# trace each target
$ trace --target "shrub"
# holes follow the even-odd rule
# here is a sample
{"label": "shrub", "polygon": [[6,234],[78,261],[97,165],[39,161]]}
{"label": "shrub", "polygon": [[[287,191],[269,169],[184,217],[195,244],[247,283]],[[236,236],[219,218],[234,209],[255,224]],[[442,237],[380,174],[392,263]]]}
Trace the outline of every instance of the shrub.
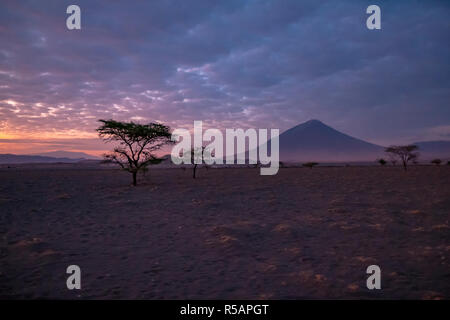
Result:
{"label": "shrub", "polygon": [[319,164],[316,162],[305,162],[307,163],[303,163],[302,166],[307,167],[311,169],[315,166]]}

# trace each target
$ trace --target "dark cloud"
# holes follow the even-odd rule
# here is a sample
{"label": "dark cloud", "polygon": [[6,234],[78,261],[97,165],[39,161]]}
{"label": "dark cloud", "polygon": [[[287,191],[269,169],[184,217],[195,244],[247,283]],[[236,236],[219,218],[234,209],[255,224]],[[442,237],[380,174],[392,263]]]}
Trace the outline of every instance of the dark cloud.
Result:
{"label": "dark cloud", "polygon": [[167,122],[173,126],[191,126],[194,120],[204,120],[208,125],[222,127],[277,127],[283,130],[311,118],[317,118],[345,132],[379,143],[400,142],[449,136],[450,67],[449,63],[450,5],[444,1],[378,1],[382,11],[382,31],[370,31],[365,27],[366,9],[370,1],[239,1],[77,1],[82,11],[82,31],[70,31],[65,28],[66,10],[71,1],[50,1],[3,1],[0,5],[0,131],[33,133],[71,130],[94,133],[97,118],[112,118],[145,121],[157,120]]}

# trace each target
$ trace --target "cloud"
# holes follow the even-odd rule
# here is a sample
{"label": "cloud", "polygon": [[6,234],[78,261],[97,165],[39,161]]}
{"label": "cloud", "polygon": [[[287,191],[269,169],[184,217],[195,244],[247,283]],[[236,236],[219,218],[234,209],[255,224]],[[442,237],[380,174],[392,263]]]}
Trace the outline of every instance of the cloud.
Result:
{"label": "cloud", "polygon": [[95,1],[78,1],[82,14],[82,31],[68,31],[65,26],[67,1],[3,1],[0,5],[0,40],[3,45],[0,52],[0,131],[15,135],[74,131],[94,133],[97,118],[113,118],[122,120],[163,121],[174,127],[192,126],[193,120],[202,120],[211,126],[226,127],[276,127],[283,130],[311,118],[318,118],[342,131],[379,143],[406,141],[412,136],[430,135],[429,127],[448,126],[450,118],[450,68],[449,21],[450,5],[443,1],[399,1],[382,3],[382,31],[368,31],[365,25],[367,1],[216,1]]}

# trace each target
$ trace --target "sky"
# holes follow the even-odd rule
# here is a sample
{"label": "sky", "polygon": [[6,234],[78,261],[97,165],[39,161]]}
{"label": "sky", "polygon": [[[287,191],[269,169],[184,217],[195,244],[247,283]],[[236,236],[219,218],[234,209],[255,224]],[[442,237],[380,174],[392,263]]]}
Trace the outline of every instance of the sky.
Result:
{"label": "sky", "polygon": [[[427,140],[450,140],[450,1],[378,0],[329,1],[303,0],[282,1],[277,0],[89,1],[60,0],[18,1],[1,0],[0,8],[0,153],[28,154],[56,150],[82,151],[98,155],[110,148],[97,138],[98,119],[112,119],[144,123],[160,121],[174,128],[192,128],[194,120],[202,120],[206,128],[279,128],[281,132],[310,119],[318,119],[340,131],[370,142],[385,145]],[[81,9],[81,30],[68,30],[66,26],[66,7],[76,3]],[[376,3],[381,9],[381,30],[368,30],[366,26],[366,7]]]}

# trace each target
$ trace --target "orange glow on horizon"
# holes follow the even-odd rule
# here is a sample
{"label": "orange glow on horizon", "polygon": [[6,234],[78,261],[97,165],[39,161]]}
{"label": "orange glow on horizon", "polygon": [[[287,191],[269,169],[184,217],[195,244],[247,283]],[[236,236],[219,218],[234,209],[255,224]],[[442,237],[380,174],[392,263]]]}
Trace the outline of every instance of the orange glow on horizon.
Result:
{"label": "orange glow on horizon", "polygon": [[0,139],[16,139],[17,137],[13,135],[1,132],[0,133]]}
{"label": "orange glow on horizon", "polygon": [[[56,151],[83,152],[90,155],[101,157],[106,153],[111,152],[117,143],[105,143],[94,130],[90,131],[84,130],[72,129],[62,130],[52,129],[45,131],[20,131],[19,129],[11,130],[11,126],[0,123],[0,154],[13,154],[24,155],[37,154]],[[165,154],[171,152],[164,149],[154,153],[158,155]]]}
{"label": "orange glow on horizon", "polygon": [[31,132],[22,132],[19,134],[16,132],[0,132],[0,139],[24,139],[37,140],[60,139],[89,139],[98,138],[98,135],[94,132],[90,132],[73,129],[67,130],[55,131]]}
{"label": "orange glow on horizon", "polygon": [[96,156],[100,156],[109,149],[98,136],[95,131],[91,132],[76,129],[43,131],[39,132],[25,132],[17,130],[6,130],[11,128],[4,126],[2,129],[0,126],[0,153],[17,154],[34,154],[61,150],[75,152],[82,152]]}

